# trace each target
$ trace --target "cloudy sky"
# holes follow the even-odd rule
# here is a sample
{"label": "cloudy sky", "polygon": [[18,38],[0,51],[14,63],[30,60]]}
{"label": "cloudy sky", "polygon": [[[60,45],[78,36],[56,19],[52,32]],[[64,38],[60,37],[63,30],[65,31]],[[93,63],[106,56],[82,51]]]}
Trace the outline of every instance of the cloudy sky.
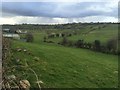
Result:
{"label": "cloudy sky", "polygon": [[[113,1],[105,2],[101,1],[97,2],[78,2],[67,2],[69,1],[63,2],[2,2],[2,4],[0,6],[2,7],[2,11],[1,9],[0,12],[2,12],[2,17],[0,17],[0,24],[19,24],[24,23],[41,24],[56,24],[78,22],[114,22],[118,22],[118,4],[117,0],[114,3]],[[62,0],[64,1],[66,0]]]}

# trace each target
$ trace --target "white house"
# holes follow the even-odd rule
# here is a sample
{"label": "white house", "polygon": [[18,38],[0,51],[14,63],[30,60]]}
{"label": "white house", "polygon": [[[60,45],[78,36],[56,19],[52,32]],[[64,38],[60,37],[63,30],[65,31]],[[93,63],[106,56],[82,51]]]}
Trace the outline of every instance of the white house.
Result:
{"label": "white house", "polygon": [[2,30],[4,31],[2,32],[10,32],[10,29],[6,28]]}
{"label": "white house", "polygon": [[26,31],[20,30],[16,30],[16,33],[21,34],[26,34],[28,32]]}
{"label": "white house", "polygon": [[3,37],[16,39],[20,39],[20,36],[17,34],[3,34]]}

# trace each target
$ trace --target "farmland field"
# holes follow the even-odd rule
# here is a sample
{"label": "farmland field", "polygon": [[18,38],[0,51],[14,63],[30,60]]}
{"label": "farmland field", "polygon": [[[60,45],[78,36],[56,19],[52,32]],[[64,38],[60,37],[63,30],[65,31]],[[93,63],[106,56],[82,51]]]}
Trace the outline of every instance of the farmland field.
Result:
{"label": "farmland field", "polygon": [[[49,43],[43,42],[43,37],[47,35],[45,30],[41,30],[37,29],[39,30],[27,30],[27,31],[32,33],[34,37],[34,41],[31,43],[26,42],[19,40],[12,40],[11,43],[11,53],[10,60],[8,60],[8,66],[11,71],[7,72],[7,76],[13,74],[19,78],[20,79],[27,79],[30,83],[32,88],[38,88],[37,82],[39,81],[42,88],[62,88],[60,87],[67,88],[117,88],[118,86],[118,56],[116,55],[109,54],[93,51],[88,49],[84,49],[80,48],[63,46],[56,43],[61,42],[62,38],[63,37],[50,38],[46,40],[52,41],[55,43]],[[118,24],[108,24],[103,28],[102,29],[103,25],[99,24],[101,25],[91,24],[93,25],[88,25],[81,29],[77,28],[77,30],[73,29],[68,30],[66,29],[62,30],[58,29],[48,30],[46,31],[50,31],[52,33],[65,32],[69,32],[76,31],[78,35],[74,35],[70,37],[68,37],[68,40],[70,40],[74,42],[80,39],[84,39],[87,42],[93,42],[96,40],[100,40],[103,45],[106,44],[109,39],[115,38],[117,37],[118,29]],[[37,75],[39,80],[37,80],[35,75],[33,74],[35,73],[30,70],[31,67],[33,71],[34,70]],[[18,48],[22,49],[19,53],[17,50]],[[96,29],[90,29],[91,26]],[[20,36],[24,37],[26,36],[22,35]]]}

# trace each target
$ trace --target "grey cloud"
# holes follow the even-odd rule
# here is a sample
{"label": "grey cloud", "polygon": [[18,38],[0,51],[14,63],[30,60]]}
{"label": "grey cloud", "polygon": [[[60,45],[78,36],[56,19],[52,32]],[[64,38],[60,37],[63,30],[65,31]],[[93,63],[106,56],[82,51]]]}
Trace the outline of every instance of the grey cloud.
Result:
{"label": "grey cloud", "polygon": [[[11,16],[29,16],[34,17],[32,16],[43,17],[48,17],[55,18],[53,17],[62,18],[78,18],[91,16],[95,16],[99,15],[104,16],[110,16],[117,17],[117,10],[119,9],[112,7],[114,8],[110,8],[111,9],[111,12],[100,11],[98,10],[99,11],[90,10],[86,9],[88,8],[95,5],[100,7],[103,8],[106,3],[107,2],[91,2],[75,3],[71,3],[73,2],[69,3],[61,2],[62,3],[58,2],[18,2],[20,3],[16,2],[4,2],[2,5],[2,7],[3,17],[8,16],[10,16],[11,13]],[[106,6],[105,9],[109,8],[109,7]]]}

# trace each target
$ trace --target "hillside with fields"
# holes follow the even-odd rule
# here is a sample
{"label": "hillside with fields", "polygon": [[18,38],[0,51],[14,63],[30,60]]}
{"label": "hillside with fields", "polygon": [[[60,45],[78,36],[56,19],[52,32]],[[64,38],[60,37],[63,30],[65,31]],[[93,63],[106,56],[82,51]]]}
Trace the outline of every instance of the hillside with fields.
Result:
{"label": "hillside with fields", "polygon": [[[12,38],[5,42],[9,43],[9,48],[6,47],[8,46],[4,46],[5,51],[4,52],[8,54],[8,57],[4,59],[3,65],[5,72],[4,78],[7,80],[9,79],[13,79],[11,76],[14,76],[14,81],[17,84],[13,84],[13,82],[9,82],[10,87],[17,87],[17,86],[21,80],[28,80],[30,84],[30,88],[85,88],[117,88],[118,86],[118,57],[119,53],[118,46],[118,33],[118,23],[72,23],[70,24],[47,25],[31,24],[9,25],[3,25],[3,29],[7,28],[11,29],[9,30],[11,31],[6,33],[16,33],[16,30],[27,31],[27,33],[17,33],[20,37],[20,39],[16,39]],[[9,53],[7,53],[7,49],[9,49]],[[7,39],[9,38],[4,38]]]}

